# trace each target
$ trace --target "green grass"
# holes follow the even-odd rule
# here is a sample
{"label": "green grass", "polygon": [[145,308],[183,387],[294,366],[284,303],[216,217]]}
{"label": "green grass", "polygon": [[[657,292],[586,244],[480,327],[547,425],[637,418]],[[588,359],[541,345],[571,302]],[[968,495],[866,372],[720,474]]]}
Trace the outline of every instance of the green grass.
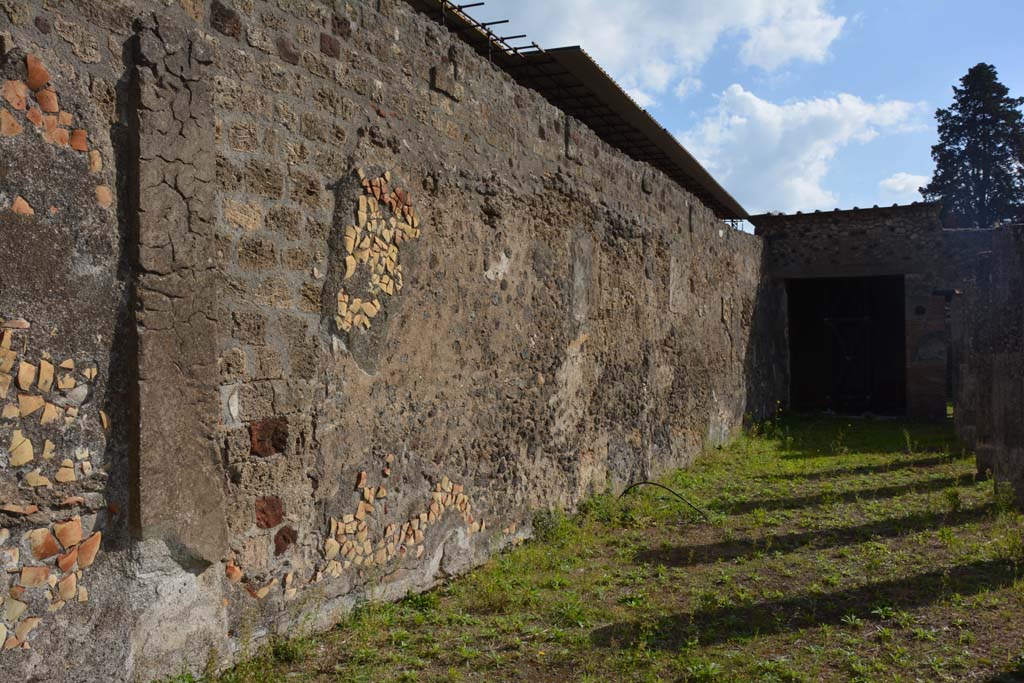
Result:
{"label": "green grass", "polygon": [[215,679],[217,683],[403,681],[560,681],[807,682],[1024,681],[1024,519],[993,492],[991,481],[975,482],[973,458],[956,447],[946,425],[904,424],[898,421],[792,417],[761,424],[729,447],[706,454],[694,467],[668,475],[662,482],[708,511],[709,523],[666,492],[644,486],[620,500],[605,494],[586,501],[575,518],[549,512],[536,518],[536,539],[494,559],[484,567],[437,590],[393,604],[365,605],[328,635],[272,644],[254,659]]}

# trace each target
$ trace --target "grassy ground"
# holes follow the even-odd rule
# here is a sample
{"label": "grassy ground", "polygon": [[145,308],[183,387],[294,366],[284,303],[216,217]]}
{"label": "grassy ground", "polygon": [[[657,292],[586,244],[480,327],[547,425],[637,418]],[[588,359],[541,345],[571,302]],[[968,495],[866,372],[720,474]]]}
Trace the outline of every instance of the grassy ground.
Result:
{"label": "grassy ground", "polygon": [[608,496],[591,499],[574,520],[554,515],[542,519],[537,540],[498,557],[485,567],[438,590],[391,605],[367,605],[329,634],[281,642],[219,679],[219,683],[405,681],[692,681],[810,682],[815,681],[975,681],[987,683],[1024,681],[1024,520],[988,482],[973,482],[973,459],[956,449],[946,427],[821,417],[782,419],[762,426],[730,447],[707,455],[696,466],[662,481],[709,511],[709,523],[667,493],[647,486],[618,501]]}

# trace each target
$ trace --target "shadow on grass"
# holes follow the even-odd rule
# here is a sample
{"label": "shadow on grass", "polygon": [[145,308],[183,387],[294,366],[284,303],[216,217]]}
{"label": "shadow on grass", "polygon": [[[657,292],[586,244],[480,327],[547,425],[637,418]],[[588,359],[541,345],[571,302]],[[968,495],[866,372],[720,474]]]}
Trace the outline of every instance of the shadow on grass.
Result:
{"label": "shadow on grass", "polygon": [[1019,669],[1021,670],[1001,673],[995,675],[982,681],[981,683],[1024,683],[1024,668]]}
{"label": "shadow on grass", "polygon": [[966,474],[955,477],[943,477],[927,480],[867,489],[837,492],[823,492],[811,495],[769,499],[758,499],[734,502],[717,502],[710,504],[712,509],[725,514],[746,514],[755,510],[776,511],[881,499],[895,497],[909,493],[925,493],[937,491],[952,487],[974,484],[975,479],[973,474]]}
{"label": "shadow on grass", "polygon": [[864,542],[876,538],[892,538],[916,532],[945,527],[959,526],[984,519],[991,512],[991,506],[982,506],[949,513],[920,513],[886,519],[857,526],[791,533],[752,539],[734,540],[708,544],[638,551],[634,559],[638,563],[683,567],[714,563],[720,560],[733,560],[760,552],[791,552],[807,546],[822,549]]}
{"label": "shadow on grass", "polygon": [[646,648],[671,651],[683,649],[695,641],[704,646],[735,640],[815,628],[824,625],[840,625],[845,616],[853,615],[866,620],[873,619],[872,610],[882,606],[903,610],[931,605],[954,593],[965,596],[1011,586],[1019,575],[1019,564],[1006,559],[975,562],[895,580],[880,582],[827,594],[809,594],[747,605],[718,607],[641,621],[622,622],[595,629],[591,634],[591,642],[598,647],[632,648],[643,642]]}
{"label": "shadow on grass", "polygon": [[987,678],[980,683],[1024,683],[1024,664],[1015,670],[996,674],[989,678]]}
{"label": "shadow on grass", "polygon": [[881,474],[908,469],[923,469],[952,463],[969,458],[973,458],[973,455],[965,455],[938,456],[898,461],[873,465],[866,465],[803,473],[770,474],[757,477],[758,479],[815,481],[835,478],[843,476],[877,474]]}

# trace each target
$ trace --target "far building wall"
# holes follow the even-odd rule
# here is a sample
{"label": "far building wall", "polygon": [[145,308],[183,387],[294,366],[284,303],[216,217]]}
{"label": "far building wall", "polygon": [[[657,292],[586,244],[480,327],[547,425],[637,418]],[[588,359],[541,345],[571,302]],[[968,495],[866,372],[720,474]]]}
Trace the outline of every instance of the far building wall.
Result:
{"label": "far building wall", "polygon": [[[951,390],[948,358],[951,338],[947,314],[950,297],[971,279],[979,253],[991,248],[992,230],[954,230],[943,228],[936,203],[916,203],[908,205],[787,215],[765,214],[750,219],[766,242],[766,272],[771,279],[790,282],[814,278],[875,278],[885,276],[902,276],[904,312],[905,412],[908,416],[929,419],[944,419]],[[790,340],[795,349],[799,340]]]}

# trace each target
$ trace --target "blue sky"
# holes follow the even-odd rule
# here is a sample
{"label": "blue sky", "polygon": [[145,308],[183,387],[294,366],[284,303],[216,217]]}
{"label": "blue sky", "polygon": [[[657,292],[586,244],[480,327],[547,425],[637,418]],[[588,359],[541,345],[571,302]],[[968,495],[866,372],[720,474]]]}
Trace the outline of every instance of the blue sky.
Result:
{"label": "blue sky", "polygon": [[518,0],[512,2],[493,0],[469,11],[479,20],[510,19],[511,23],[494,28],[504,35],[525,33],[545,47],[580,44],[696,156],[751,213],[841,208],[920,200],[916,188],[933,173],[930,148],[936,141],[934,110],[950,104],[953,84],[978,61],[993,63],[1013,96],[1024,96],[1024,0],[902,0],[898,2],[857,2],[838,0]]}

